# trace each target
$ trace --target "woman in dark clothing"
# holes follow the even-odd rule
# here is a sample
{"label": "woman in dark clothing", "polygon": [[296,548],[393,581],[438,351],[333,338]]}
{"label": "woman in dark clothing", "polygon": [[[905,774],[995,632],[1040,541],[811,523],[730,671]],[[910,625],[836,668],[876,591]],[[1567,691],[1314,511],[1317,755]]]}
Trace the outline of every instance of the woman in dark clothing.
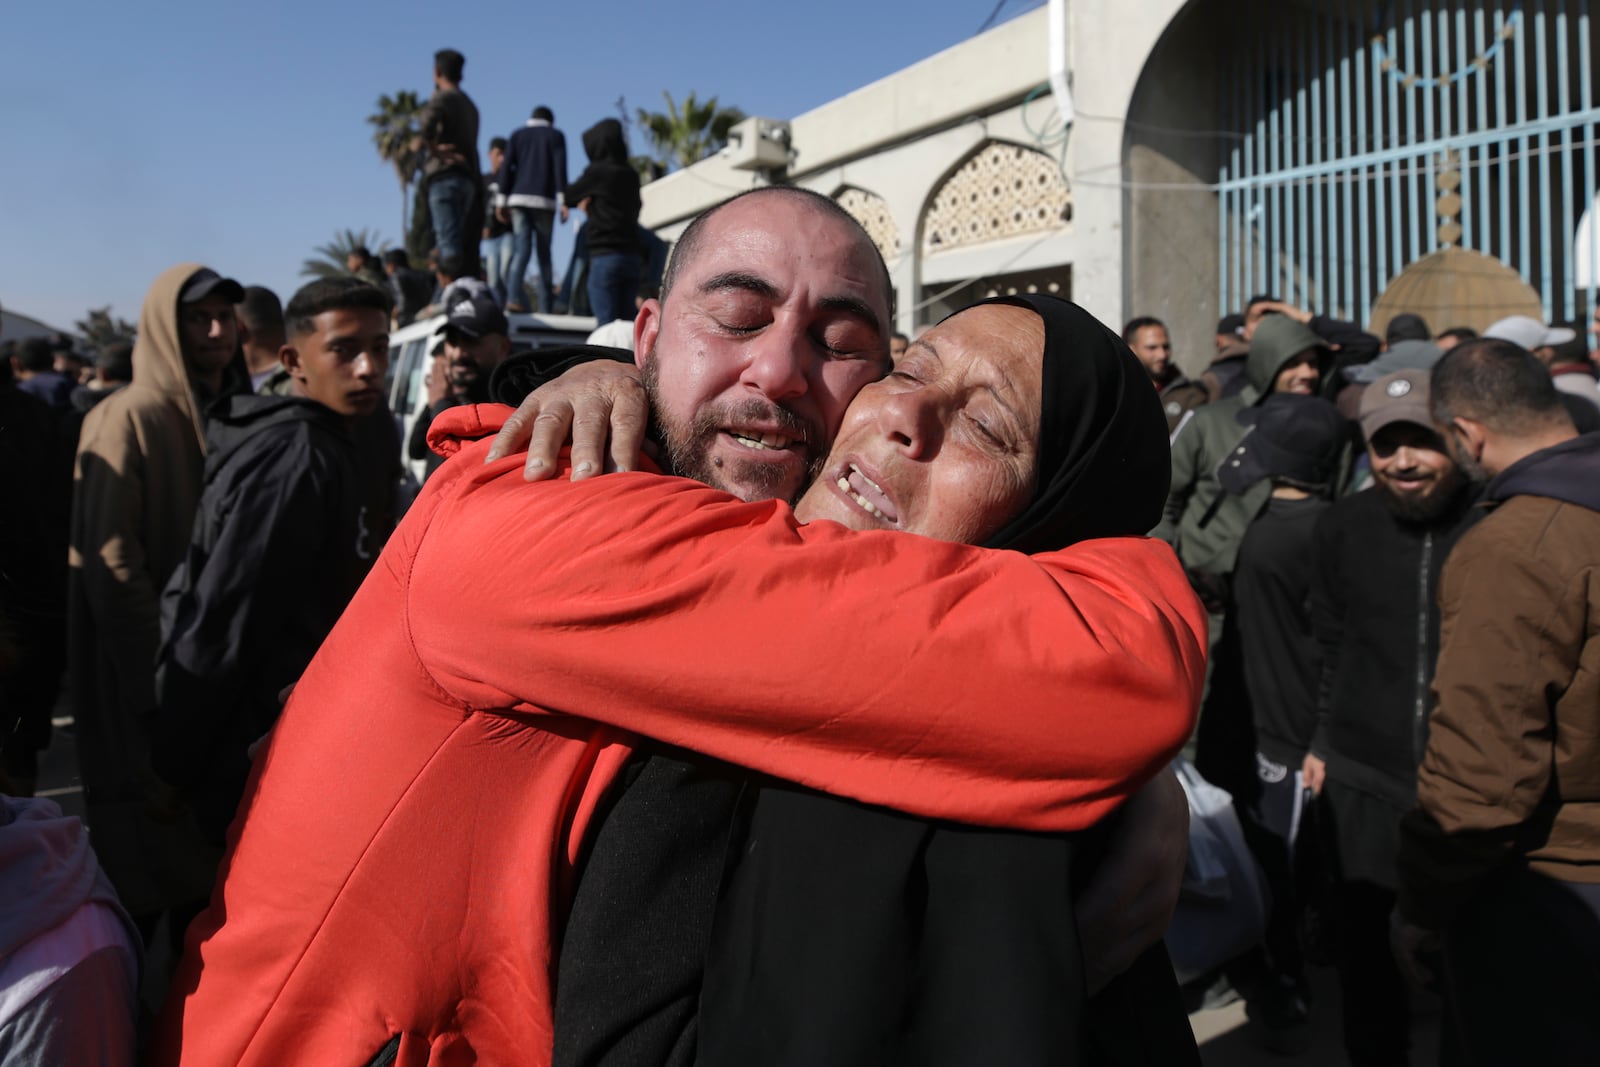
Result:
{"label": "woman in dark clothing", "polygon": [[[834,798],[672,752],[647,761],[640,780],[622,791],[593,844],[566,929],[557,986],[555,1064],[594,1067],[610,1064],[1037,1064],[1198,1062],[1165,950],[1157,947],[1090,1004],[1073,909],[1076,888],[1095,864],[1104,830],[1068,836],[1009,832],[940,823]],[[1157,521],[1169,471],[1163,414],[1139,364],[1118,338],[1077,306],[1045,296],[988,301],[1033,317],[1035,348],[1002,358],[1003,338],[991,332],[992,364],[1034,360],[1032,367],[985,379],[1029,412],[1025,441],[1006,439],[1000,453],[1025,458],[1026,479],[983,478],[987,508],[951,505],[926,535],[1036,553],[1093,538],[1140,536]],[[807,515],[870,526],[874,520],[849,514],[851,494],[870,500],[888,462],[848,414],[831,455],[863,457],[837,482],[830,467],[801,504],[834,495],[835,507]],[[965,355],[938,330],[910,350],[880,388],[892,395],[965,388],[942,380]],[[950,452],[969,447],[968,410],[944,421],[940,446]],[[881,434],[929,424],[898,414],[868,416]],[[901,400],[861,402],[856,407],[883,411]],[[891,490],[886,509],[905,510]],[[895,515],[901,529],[917,516]]]}

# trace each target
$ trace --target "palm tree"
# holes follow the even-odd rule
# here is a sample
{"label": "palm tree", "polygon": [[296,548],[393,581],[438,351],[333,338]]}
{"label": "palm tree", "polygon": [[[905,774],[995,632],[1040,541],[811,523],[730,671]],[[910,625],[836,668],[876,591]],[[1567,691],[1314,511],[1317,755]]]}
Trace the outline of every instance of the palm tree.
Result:
{"label": "palm tree", "polygon": [[379,256],[390,247],[376,232],[364,228],[360,231],[345,229],[337,232],[334,239],[326,244],[315,248],[316,257],[304,259],[300,272],[301,276],[315,278],[348,276],[347,257],[350,251],[357,247],[365,247],[375,256]]}
{"label": "palm tree", "polygon": [[747,117],[738,108],[719,108],[716,96],[700,103],[692,91],[687,94],[680,105],[669,92],[663,91],[667,106],[667,112],[652,112],[641,108],[637,110],[638,123],[655,145],[657,159],[665,168],[688,167],[715,152],[725,145],[730,128]]}
{"label": "palm tree", "polygon": [[408,232],[407,210],[411,201],[410,188],[420,174],[426,151],[414,146],[420,134],[418,119],[424,105],[416,92],[401,89],[392,96],[385,94],[378,98],[376,111],[365,119],[374,128],[373,141],[381,158],[392,165],[400,184],[402,197],[402,218],[401,233]]}

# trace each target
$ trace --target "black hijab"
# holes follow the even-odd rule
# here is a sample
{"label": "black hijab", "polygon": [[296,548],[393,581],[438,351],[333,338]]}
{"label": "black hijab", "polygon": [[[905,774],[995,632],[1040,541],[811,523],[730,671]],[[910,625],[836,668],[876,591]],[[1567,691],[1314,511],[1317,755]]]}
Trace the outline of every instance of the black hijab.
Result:
{"label": "black hijab", "polygon": [[1165,416],[1148,374],[1122,339],[1078,305],[1049,295],[995,297],[972,306],[1005,305],[1027,308],[1040,316],[1045,327],[1037,484],[1032,502],[984,544],[1032,553],[1059,548],[1081,540],[1117,536],[1142,536],[1158,524],[1170,481],[1170,456]]}
{"label": "black hijab", "polygon": [[[987,1062],[1019,1067],[1198,1063],[1198,1056],[1165,950],[1153,948],[1089,1005],[1073,909],[1074,890],[1102,849],[1103,829],[1068,835],[1022,833],[936,822],[775,782],[749,784],[741,801],[714,917],[700,999],[698,1067],[827,1063],[833,1067],[958,1067]],[[1147,373],[1122,341],[1080,307],[1058,298],[1031,295],[983,301],[1029,308],[1045,325],[1037,482],[1033,499],[985,545],[1038,553],[1090,538],[1144,534],[1158,523],[1171,476],[1166,421]]]}

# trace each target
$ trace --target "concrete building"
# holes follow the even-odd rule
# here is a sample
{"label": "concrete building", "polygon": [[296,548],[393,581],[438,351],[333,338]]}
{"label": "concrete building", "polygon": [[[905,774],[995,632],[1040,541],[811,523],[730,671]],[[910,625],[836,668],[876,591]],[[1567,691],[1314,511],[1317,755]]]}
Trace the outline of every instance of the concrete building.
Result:
{"label": "concrete building", "polygon": [[[1158,315],[1172,326],[1179,361],[1194,372],[1209,358],[1215,318],[1260,291],[1330,314],[1366,321],[1383,289],[1405,266],[1443,247],[1467,247],[1508,262],[1535,287],[1550,319],[1580,319],[1595,302],[1595,241],[1580,239],[1581,216],[1600,190],[1600,114],[1594,87],[1600,23],[1586,0],[1412,0],[1399,6],[1351,0],[1118,0],[1058,0],[782,124],[752,119],[739,146],[645,187],[642,221],[670,239],[697,213],[733,192],[778,179],[834,197],[866,225],[888,261],[897,292],[899,327],[907,332],[988,293],[1035,289],[1070,296],[1113,325],[1137,313]],[[1073,115],[1065,124],[1050,86],[1049,47],[1053,29],[1063,42]]]}

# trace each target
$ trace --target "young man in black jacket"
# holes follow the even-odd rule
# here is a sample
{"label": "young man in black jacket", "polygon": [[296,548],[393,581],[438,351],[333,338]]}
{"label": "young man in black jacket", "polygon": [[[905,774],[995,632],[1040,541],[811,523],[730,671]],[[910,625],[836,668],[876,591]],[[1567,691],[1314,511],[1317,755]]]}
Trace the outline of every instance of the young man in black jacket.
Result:
{"label": "young man in black jacket", "polygon": [[564,134],[553,126],[553,112],[543,105],[536,107],[523,127],[513,132],[495,181],[505,203],[496,207],[500,219],[512,228],[512,252],[506,305],[508,311],[525,311],[521,285],[531,258],[536,257],[539,273],[540,312],[551,313],[555,304],[551,238],[557,208],[564,223],[569,212],[564,201],[567,185],[566,148]]}
{"label": "young man in black jacket", "polygon": [[1407,989],[1388,945],[1388,919],[1395,902],[1399,823],[1415,803],[1417,770],[1427,741],[1429,696],[1439,644],[1438,580],[1449,549],[1480,514],[1472,505],[1473,494],[1431,421],[1428,370],[1407,370],[1386,376],[1365,387],[1359,415],[1374,475],[1373,487],[1338,501],[1317,524],[1312,560],[1312,616],[1321,658],[1316,727],[1302,769],[1307,786],[1320,794],[1320,810],[1333,847],[1343,925],[1339,955],[1345,1048],[1355,1063],[1405,1063],[1410,1019]]}
{"label": "young man in black jacket", "polygon": [[587,288],[592,312],[600,326],[618,319],[633,319],[641,271],[638,219],[641,207],[639,176],[630,163],[623,129],[617,119],[603,119],[583,133],[582,140],[590,165],[566,190],[566,203],[584,210],[588,216],[586,231],[590,259]]}
{"label": "young man in black jacket", "polygon": [[236,395],[212,411],[204,486],[188,553],[161,597],[162,644],[157,660],[156,769],[183,793],[207,835],[220,845],[243,789],[249,765],[247,750],[277,719],[280,691],[295,682],[371,566],[383,539],[367,504],[354,426],[379,408],[388,357],[389,294],[353,277],[312,281],[293,296],[285,312],[287,340],[279,355],[293,382],[293,396]]}

